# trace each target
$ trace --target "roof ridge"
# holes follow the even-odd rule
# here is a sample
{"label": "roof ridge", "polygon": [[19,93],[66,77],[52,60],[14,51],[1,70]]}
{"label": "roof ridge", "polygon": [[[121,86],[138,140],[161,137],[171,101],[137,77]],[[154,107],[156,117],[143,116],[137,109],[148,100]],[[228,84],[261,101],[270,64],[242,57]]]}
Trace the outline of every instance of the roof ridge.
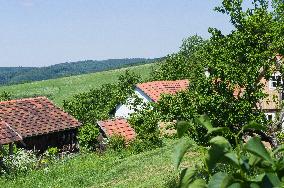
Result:
{"label": "roof ridge", "polygon": [[1,122],[2,122],[11,130],[22,140],[23,139],[21,135],[13,128],[5,121],[2,119],[1,118]]}
{"label": "roof ridge", "polygon": [[190,81],[187,79],[180,79],[176,80],[158,80],[147,82],[138,83],[135,85],[147,84],[151,83],[164,82],[171,82],[186,81]]}
{"label": "roof ridge", "polygon": [[38,99],[48,99],[49,100],[47,97],[43,96],[39,96],[37,97],[25,98],[19,99],[15,99],[4,101],[0,101],[0,104],[3,104],[13,102],[26,101]]}

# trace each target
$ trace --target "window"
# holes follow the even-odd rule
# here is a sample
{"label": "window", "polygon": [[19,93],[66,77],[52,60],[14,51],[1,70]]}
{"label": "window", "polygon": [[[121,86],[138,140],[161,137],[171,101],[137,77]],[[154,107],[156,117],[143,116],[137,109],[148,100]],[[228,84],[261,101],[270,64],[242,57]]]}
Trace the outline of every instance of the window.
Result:
{"label": "window", "polygon": [[281,76],[282,75],[278,72],[277,72],[275,73],[271,76],[271,77],[269,81],[269,89],[271,90],[275,90],[277,86],[278,86],[283,83]]}
{"label": "window", "polygon": [[266,119],[269,121],[274,121],[275,119],[275,113],[271,112],[272,113],[265,113]]}

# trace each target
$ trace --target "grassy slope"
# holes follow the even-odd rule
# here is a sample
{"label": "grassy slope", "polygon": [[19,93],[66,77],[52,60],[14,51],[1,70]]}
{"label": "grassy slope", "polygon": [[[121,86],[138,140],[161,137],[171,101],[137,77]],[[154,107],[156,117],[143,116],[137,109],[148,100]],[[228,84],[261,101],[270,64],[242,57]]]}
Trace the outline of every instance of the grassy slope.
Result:
{"label": "grassy slope", "polygon": [[149,77],[152,67],[156,65],[153,64],[144,65],[127,68],[118,69],[109,71],[102,72],[68,77],[35,82],[30,83],[7,86],[0,87],[0,93],[4,91],[11,92],[16,98],[20,98],[36,96],[45,96],[54,101],[57,105],[62,105],[62,101],[65,100],[78,93],[85,92],[93,88],[97,88],[103,84],[110,83],[115,83],[120,75],[127,69],[131,70],[138,74],[142,75],[144,79]]}
{"label": "grassy slope", "polygon": [[[62,163],[51,166],[47,171],[42,170],[34,171],[24,177],[19,177],[14,180],[8,180],[0,179],[0,183],[1,187],[10,188],[15,187],[43,187],[106,187],[169,187],[169,185],[178,175],[173,166],[173,148],[177,141],[169,140],[165,147],[120,159],[117,155],[112,154],[108,154],[104,156],[99,156],[95,154],[81,155]],[[192,147],[190,152],[187,153],[185,160],[183,164],[189,166],[194,165],[200,161],[200,150],[196,147]]]}

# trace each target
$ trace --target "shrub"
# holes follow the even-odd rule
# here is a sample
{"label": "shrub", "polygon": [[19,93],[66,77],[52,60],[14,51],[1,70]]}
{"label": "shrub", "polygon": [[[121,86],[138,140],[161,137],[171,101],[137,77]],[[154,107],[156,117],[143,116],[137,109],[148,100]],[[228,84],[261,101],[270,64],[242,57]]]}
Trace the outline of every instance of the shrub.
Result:
{"label": "shrub", "polygon": [[134,129],[136,133],[136,139],[139,140],[135,144],[141,143],[143,148],[147,147],[148,149],[155,148],[161,146],[162,142],[162,138],[161,138],[159,129],[158,125],[159,119],[159,114],[151,108],[150,104],[148,107],[136,113],[132,114],[129,120],[128,120]]}
{"label": "shrub", "polygon": [[112,150],[117,151],[121,151],[126,148],[126,141],[124,137],[120,135],[114,135],[112,136],[111,136],[108,143],[108,147]]}
{"label": "shrub", "polygon": [[[263,130],[266,128],[256,123],[250,123],[242,127],[242,129],[237,133],[233,133],[226,127],[213,127],[210,122],[205,116],[202,116],[197,119],[208,131],[208,135],[223,132],[230,132],[230,134],[234,136],[236,147],[234,148],[227,139],[222,136],[216,136],[209,140],[210,146],[209,150],[203,164],[190,169],[186,168],[181,171],[179,187],[241,187],[277,187],[284,186],[284,157],[283,152],[284,145],[279,146],[271,152],[266,149],[259,137],[253,137],[245,143],[243,141],[240,137],[245,131],[252,130]],[[175,163],[176,167],[179,167],[182,159],[187,150],[190,146],[190,143],[182,139],[176,148],[175,159]],[[185,124],[179,127],[179,133],[185,132],[187,127]]]}
{"label": "shrub", "polygon": [[4,91],[1,93],[0,94],[0,101],[7,101],[12,99],[12,97],[11,93]]}
{"label": "shrub", "polygon": [[282,132],[277,132],[276,137],[277,141],[279,144],[283,144],[284,142],[284,133]]}
{"label": "shrub", "polygon": [[90,123],[88,123],[84,125],[79,129],[78,140],[81,147],[88,150],[95,150],[96,146],[97,142],[98,143],[97,139],[99,135],[99,129],[94,125]]}

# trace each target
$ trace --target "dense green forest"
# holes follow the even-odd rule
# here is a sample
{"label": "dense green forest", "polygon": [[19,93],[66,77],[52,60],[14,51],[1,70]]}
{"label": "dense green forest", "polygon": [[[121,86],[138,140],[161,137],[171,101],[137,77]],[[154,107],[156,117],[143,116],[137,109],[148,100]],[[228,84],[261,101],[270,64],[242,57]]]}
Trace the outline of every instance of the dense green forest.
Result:
{"label": "dense green forest", "polygon": [[5,85],[22,83],[34,81],[44,80],[63,77],[88,73],[97,72],[115,69],[125,67],[136,65],[140,65],[154,62],[160,59],[158,58],[153,59],[137,58],[128,58],[126,59],[111,59],[98,61],[94,60],[87,60],[75,62],[68,62],[54,65],[46,67],[0,67],[0,85]]}

